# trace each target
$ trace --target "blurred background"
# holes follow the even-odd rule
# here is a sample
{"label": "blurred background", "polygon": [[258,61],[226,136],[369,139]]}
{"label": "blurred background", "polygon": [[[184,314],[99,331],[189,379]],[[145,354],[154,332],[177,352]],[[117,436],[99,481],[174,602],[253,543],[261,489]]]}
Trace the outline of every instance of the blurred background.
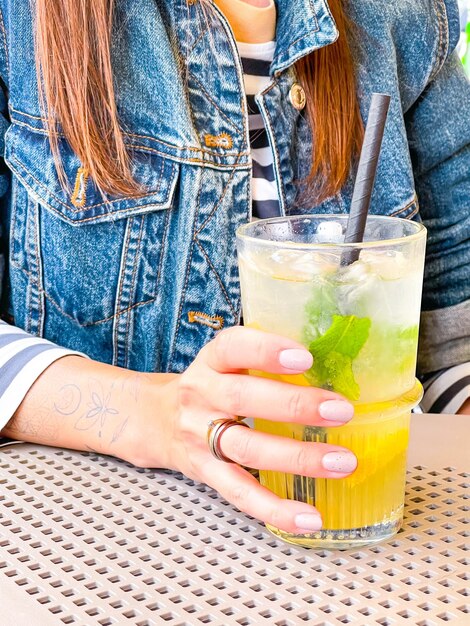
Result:
{"label": "blurred background", "polygon": [[470,78],[470,0],[459,0],[460,14],[461,34],[458,46],[458,51],[460,58],[461,58],[468,77]]}

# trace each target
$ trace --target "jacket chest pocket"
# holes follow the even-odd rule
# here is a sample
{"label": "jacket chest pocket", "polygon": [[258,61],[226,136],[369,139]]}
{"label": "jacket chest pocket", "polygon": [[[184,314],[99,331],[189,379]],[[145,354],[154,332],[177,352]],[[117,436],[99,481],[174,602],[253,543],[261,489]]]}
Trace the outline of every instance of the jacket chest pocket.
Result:
{"label": "jacket chest pocket", "polygon": [[15,175],[10,226],[10,255],[12,268],[40,284],[42,306],[47,310],[47,315],[62,315],[82,326],[96,325],[110,320],[122,310],[151,302],[156,296],[159,270],[178,177],[178,164],[159,154],[135,152],[132,156],[134,178],[142,186],[142,194],[135,197],[103,197],[68,146],[62,144],[60,152],[67,184],[65,189],[59,180],[47,137],[14,124],[7,133],[5,159]]}

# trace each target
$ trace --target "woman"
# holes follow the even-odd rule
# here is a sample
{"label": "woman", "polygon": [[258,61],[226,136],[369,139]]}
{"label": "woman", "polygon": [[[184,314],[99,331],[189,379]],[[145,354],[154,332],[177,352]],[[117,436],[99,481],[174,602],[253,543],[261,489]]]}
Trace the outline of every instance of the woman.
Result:
{"label": "woman", "polygon": [[362,122],[372,91],[385,91],[393,97],[371,211],[375,213],[422,218],[430,230],[419,371],[423,374],[466,367],[469,355],[469,214],[470,89],[452,51],[459,31],[455,1],[380,4],[353,0],[345,11],[339,1],[307,0],[218,0],[214,3],[183,0],[64,0],[58,1],[1,0],[0,66],[3,84],[4,169],[2,179],[6,271],[3,311],[11,326],[3,325],[2,412],[5,436],[115,455],[139,465],[173,468],[207,483],[242,510],[288,532],[315,530],[322,526],[319,512],[304,503],[283,501],[261,487],[244,466],[340,478],[353,472],[357,462],[351,451],[324,444],[308,444],[271,437],[229,422],[212,453],[234,463],[224,463],[209,452],[206,437],[216,419],[255,415],[268,419],[334,426],[351,420],[354,408],[339,394],[246,376],[248,368],[277,373],[303,372],[312,365],[310,353],[291,340],[236,326],[241,316],[234,238],[235,229],[251,217],[281,212],[347,212],[354,162],[362,136]]}

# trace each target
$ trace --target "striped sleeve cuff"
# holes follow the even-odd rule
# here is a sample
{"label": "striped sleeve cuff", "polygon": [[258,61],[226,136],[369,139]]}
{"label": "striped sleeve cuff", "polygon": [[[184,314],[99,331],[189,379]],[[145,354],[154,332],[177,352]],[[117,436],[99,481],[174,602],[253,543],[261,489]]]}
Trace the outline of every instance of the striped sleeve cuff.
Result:
{"label": "striped sleeve cuff", "polygon": [[470,361],[456,366],[440,371],[429,377],[423,382],[424,390],[424,395],[420,406],[425,413],[441,413],[456,414],[470,396]]}
{"label": "striped sleeve cuff", "polygon": [[44,339],[31,335],[16,327],[0,322],[0,430],[7,424],[23,400],[29,389],[44,370],[55,361],[67,355],[87,356],[81,353],[62,348]]}

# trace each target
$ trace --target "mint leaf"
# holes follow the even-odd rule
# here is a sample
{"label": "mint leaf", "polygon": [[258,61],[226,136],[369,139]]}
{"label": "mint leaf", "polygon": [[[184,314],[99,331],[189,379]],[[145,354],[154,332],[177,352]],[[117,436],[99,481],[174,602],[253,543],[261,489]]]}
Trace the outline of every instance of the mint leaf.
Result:
{"label": "mint leaf", "polygon": [[334,351],[354,359],[358,354],[368,337],[371,323],[369,318],[359,318],[353,315],[345,316],[337,315],[333,315],[333,320],[329,329],[320,337],[310,344],[310,351],[324,359],[330,352]]}
{"label": "mint leaf", "polygon": [[325,333],[310,343],[309,349],[314,359],[314,364],[306,375],[314,385],[342,393],[351,400],[358,400],[360,393],[359,388],[354,378],[352,367],[353,361],[357,356],[368,338],[371,322],[369,318],[359,318],[353,315],[347,316],[333,315],[333,320],[331,325]]}
{"label": "mint leaf", "polygon": [[331,352],[325,360],[325,367],[328,373],[328,378],[333,390],[344,395],[351,400],[358,400],[360,393],[360,389],[354,377],[351,358],[340,353]]}

